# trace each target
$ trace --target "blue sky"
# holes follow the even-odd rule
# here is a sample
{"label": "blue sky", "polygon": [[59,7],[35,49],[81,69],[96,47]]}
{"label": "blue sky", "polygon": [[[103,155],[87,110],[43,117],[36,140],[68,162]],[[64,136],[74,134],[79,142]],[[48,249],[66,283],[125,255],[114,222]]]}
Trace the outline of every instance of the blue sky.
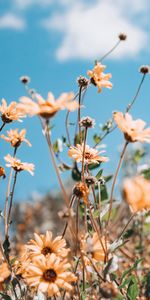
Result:
{"label": "blue sky", "polygon": [[[13,100],[18,101],[20,97],[26,94],[24,88],[19,81],[20,75],[27,75],[31,77],[31,87],[35,88],[42,96],[46,98],[48,91],[52,91],[57,98],[62,92],[77,91],[76,78],[80,75],[86,75],[87,69],[92,69],[94,60],[106,53],[116,42],[118,33],[126,32],[128,36],[127,41],[121,44],[118,48],[105,62],[107,66],[106,72],[112,72],[113,90],[104,90],[101,94],[97,94],[97,89],[92,87],[87,91],[85,106],[82,112],[83,116],[89,115],[95,119],[97,124],[93,132],[97,131],[99,125],[111,117],[112,111],[117,110],[124,110],[126,106],[131,100],[141,79],[141,74],[137,71],[142,64],[149,64],[150,50],[150,29],[149,22],[150,4],[149,0],[103,0],[99,1],[67,0],[0,0],[0,38],[1,42],[0,53],[0,98],[5,98],[9,102]],[[53,191],[57,186],[57,181],[49,159],[48,150],[37,118],[27,118],[21,125],[14,123],[10,128],[27,128],[27,138],[32,142],[32,149],[23,144],[17,156],[25,161],[34,163],[36,168],[34,177],[24,173],[20,174],[16,188],[15,199],[25,198],[31,195],[34,190],[43,193]],[[132,110],[134,118],[143,118],[150,126],[149,109],[149,77],[147,76],[136,104]],[[106,173],[113,169],[117,160],[118,150],[117,145],[122,144],[123,138],[117,129],[113,136],[109,135],[106,141],[107,146],[106,150],[110,160],[106,169]],[[62,125],[65,115],[64,110],[51,122],[55,124],[52,135],[54,140],[64,134],[64,129]],[[12,151],[7,143],[1,140],[1,164],[4,164],[3,156]],[[1,182],[1,200],[4,198],[7,179],[5,183]]]}

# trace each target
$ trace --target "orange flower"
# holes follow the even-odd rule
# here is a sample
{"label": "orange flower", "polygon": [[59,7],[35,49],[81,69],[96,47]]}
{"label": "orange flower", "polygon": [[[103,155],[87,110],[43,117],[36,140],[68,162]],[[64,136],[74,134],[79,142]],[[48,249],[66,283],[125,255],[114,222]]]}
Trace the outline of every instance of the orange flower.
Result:
{"label": "orange flower", "polygon": [[12,167],[15,171],[19,172],[24,170],[28,171],[31,175],[34,175],[34,164],[30,163],[22,162],[18,159],[14,157],[12,157],[9,153],[8,155],[3,158],[5,159],[7,163],[6,166],[8,167]]}
{"label": "orange flower", "polygon": [[3,177],[3,180],[6,176],[5,174],[5,170],[1,165],[0,167],[0,177]]}
{"label": "orange flower", "polygon": [[5,282],[3,281],[9,277],[11,273],[9,269],[8,268],[7,263],[4,262],[0,264],[0,283]]}
{"label": "orange flower", "polygon": [[73,189],[73,195],[74,195],[79,199],[83,199],[85,204],[89,203],[88,202],[89,189],[88,188],[86,184],[82,182],[80,182],[76,184]]}
{"label": "orange flower", "polygon": [[150,128],[148,128],[144,129],[144,128],[146,124],[142,119],[133,120],[131,115],[129,113],[125,113],[125,115],[124,116],[122,112],[114,112],[113,116],[114,120],[119,128],[124,134],[125,139],[129,142],[138,142],[136,141],[142,142],[146,142],[150,143]]}
{"label": "orange flower", "polygon": [[99,151],[93,148],[90,148],[89,145],[86,145],[85,148],[85,153],[83,150],[84,150],[84,145],[82,142],[82,145],[78,144],[77,145],[76,147],[73,146],[69,148],[68,155],[74,159],[78,162],[82,162],[83,158],[83,152],[84,152],[84,160],[85,164],[90,164],[94,163],[97,164],[101,162],[107,162],[108,160],[108,158],[103,156],[99,156],[100,153],[105,152],[103,151],[97,152]]}
{"label": "orange flower", "polygon": [[38,101],[36,102],[27,97],[22,97],[20,100],[21,103],[19,105],[20,108],[23,112],[28,114],[32,116],[35,115],[39,115],[42,117],[47,119],[53,117],[58,111],[66,108],[67,109],[71,111],[77,109],[78,105],[78,103],[74,100],[74,95],[72,92],[68,93],[62,93],[58,99],[55,99],[53,94],[50,91],[48,94],[47,100],[44,100],[41,95],[37,94],[35,94],[35,99]]}
{"label": "orange flower", "polygon": [[[93,261],[98,262],[104,262],[105,260],[105,254],[104,250],[106,249],[105,242],[105,240],[102,236],[101,241],[101,243],[97,233],[95,232],[92,237],[87,235],[81,239],[81,249],[84,256],[85,261],[87,264],[91,264],[89,259],[88,258],[88,257],[92,259]],[[108,244],[107,245],[108,247]]]}
{"label": "orange flower", "polygon": [[13,121],[17,121],[15,120],[22,121],[19,119],[25,117],[25,114],[20,110],[19,105],[19,104],[15,102],[11,102],[8,106],[6,100],[4,99],[2,99],[2,105],[0,105],[0,108],[1,118],[4,123],[9,123]]}
{"label": "orange flower", "polygon": [[7,136],[3,135],[1,135],[1,139],[2,138],[6,141],[11,143],[12,147],[16,147],[20,146],[21,143],[24,142],[29,146],[31,146],[30,142],[26,139],[25,138],[26,133],[26,129],[22,129],[19,134],[18,129],[12,130],[11,128],[10,131],[7,131]]}
{"label": "orange flower", "polygon": [[100,64],[102,63],[97,63],[93,69],[91,72],[91,70],[86,73],[91,77],[91,82],[98,87],[98,91],[99,93],[102,92],[102,88],[105,87],[110,89],[111,87],[112,89],[112,83],[108,80],[113,76],[109,73],[110,74],[104,74],[103,72],[106,67],[107,66]]}
{"label": "orange flower", "polygon": [[32,239],[30,240],[29,245],[26,246],[29,251],[29,256],[32,258],[38,257],[42,255],[46,256],[49,254],[54,253],[58,256],[62,257],[66,257],[68,255],[69,249],[65,248],[66,246],[66,241],[60,236],[59,236],[54,239],[52,239],[52,232],[48,231],[47,230],[45,235],[39,235],[35,233],[34,234],[35,239],[34,240]]}
{"label": "orange flower", "polygon": [[126,178],[123,183],[123,195],[125,199],[129,205],[133,213],[140,211],[144,209],[150,209],[150,181],[141,176],[135,176],[137,177],[130,178]]}
{"label": "orange flower", "polygon": [[60,296],[60,290],[58,289],[63,289],[69,291],[73,290],[72,289],[72,285],[69,283],[76,281],[76,278],[72,272],[68,271],[71,267],[69,263],[68,264],[66,260],[61,261],[60,257],[55,257],[57,256],[53,253],[47,256],[42,256],[38,259],[34,260],[34,263],[29,265],[27,269],[27,271],[23,277],[25,278],[28,285],[32,287],[35,287],[37,291],[40,291],[44,293],[49,297],[54,296],[52,295]]}

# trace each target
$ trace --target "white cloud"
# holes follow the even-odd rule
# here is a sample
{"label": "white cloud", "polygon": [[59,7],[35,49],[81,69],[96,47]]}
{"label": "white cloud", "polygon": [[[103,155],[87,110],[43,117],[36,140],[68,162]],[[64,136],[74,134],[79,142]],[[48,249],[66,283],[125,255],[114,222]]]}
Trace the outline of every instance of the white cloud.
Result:
{"label": "white cloud", "polygon": [[24,19],[23,19],[20,17],[12,13],[7,13],[2,16],[0,16],[0,29],[9,29],[18,30],[22,30],[26,27],[26,23],[25,23]]}
{"label": "white cloud", "polygon": [[144,23],[148,20],[148,11],[150,8],[150,4],[149,0],[106,0],[94,1],[92,5],[76,0],[66,7],[60,13],[56,13],[50,18],[44,21],[43,22],[43,26],[51,30],[56,30],[62,33],[62,41],[56,52],[57,58],[61,60],[65,60],[74,58],[89,59],[95,59],[100,57],[107,52],[116,40],[118,33],[123,32],[127,33],[128,37],[127,41],[121,44],[117,50],[111,54],[111,58],[133,57],[141,53],[141,51],[148,47],[148,32],[143,28],[148,25]]}

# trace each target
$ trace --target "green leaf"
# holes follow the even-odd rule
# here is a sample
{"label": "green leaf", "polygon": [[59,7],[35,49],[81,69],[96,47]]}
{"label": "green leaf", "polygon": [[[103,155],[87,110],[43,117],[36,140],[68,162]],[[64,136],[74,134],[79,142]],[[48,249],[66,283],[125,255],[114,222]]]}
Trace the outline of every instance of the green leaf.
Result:
{"label": "green leaf", "polygon": [[144,178],[150,180],[150,168],[145,170],[144,170],[140,173],[144,175]]}
{"label": "green leaf", "polygon": [[3,244],[4,252],[7,259],[9,262],[10,245],[9,239],[7,236]]}
{"label": "green leaf", "polygon": [[111,180],[113,176],[114,175],[107,175],[109,176],[104,176],[105,183],[106,182],[107,182]]}
{"label": "green leaf", "polygon": [[127,296],[129,300],[136,300],[137,297],[139,293],[139,290],[136,277],[132,275],[131,279],[128,286],[127,292]]}
{"label": "green leaf", "polygon": [[101,140],[101,137],[99,135],[95,134],[93,135],[93,139],[95,143],[95,144],[99,144]]}
{"label": "green leaf", "polygon": [[3,297],[1,299],[7,300],[11,300],[11,297],[0,292],[0,295]]}
{"label": "green leaf", "polygon": [[99,170],[100,171],[96,174],[95,178],[96,176],[97,180],[100,178],[103,172],[103,169]]}
{"label": "green leaf", "polygon": [[88,166],[89,170],[91,170],[95,169],[99,167],[101,163],[93,164],[95,163],[91,164]]}
{"label": "green leaf", "polygon": [[72,170],[72,174],[71,172],[72,178],[72,179],[76,181],[80,181],[81,179],[81,173],[78,169],[76,163],[75,164],[73,169]]}
{"label": "green leaf", "polygon": [[130,268],[123,272],[122,276],[122,280],[123,280],[125,276],[129,274],[134,270],[136,269],[138,265],[143,259],[144,258],[139,258],[141,259],[137,259],[132,267],[130,267]]}
{"label": "green leaf", "polygon": [[105,185],[101,187],[101,201],[103,201],[109,198],[108,197],[107,189],[106,185]]}

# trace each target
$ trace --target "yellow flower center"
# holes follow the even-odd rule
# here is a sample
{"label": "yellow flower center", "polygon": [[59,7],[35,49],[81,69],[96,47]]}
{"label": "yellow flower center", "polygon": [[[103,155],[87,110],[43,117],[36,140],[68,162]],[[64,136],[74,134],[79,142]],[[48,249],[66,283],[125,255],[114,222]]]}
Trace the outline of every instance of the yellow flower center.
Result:
{"label": "yellow flower center", "polygon": [[51,254],[52,253],[52,249],[49,247],[45,247],[42,249],[42,253],[45,257],[47,254]]}
{"label": "yellow flower center", "polygon": [[45,281],[47,281],[51,282],[55,282],[55,281],[57,277],[57,276],[56,272],[52,269],[48,269],[44,272],[43,277]]}

